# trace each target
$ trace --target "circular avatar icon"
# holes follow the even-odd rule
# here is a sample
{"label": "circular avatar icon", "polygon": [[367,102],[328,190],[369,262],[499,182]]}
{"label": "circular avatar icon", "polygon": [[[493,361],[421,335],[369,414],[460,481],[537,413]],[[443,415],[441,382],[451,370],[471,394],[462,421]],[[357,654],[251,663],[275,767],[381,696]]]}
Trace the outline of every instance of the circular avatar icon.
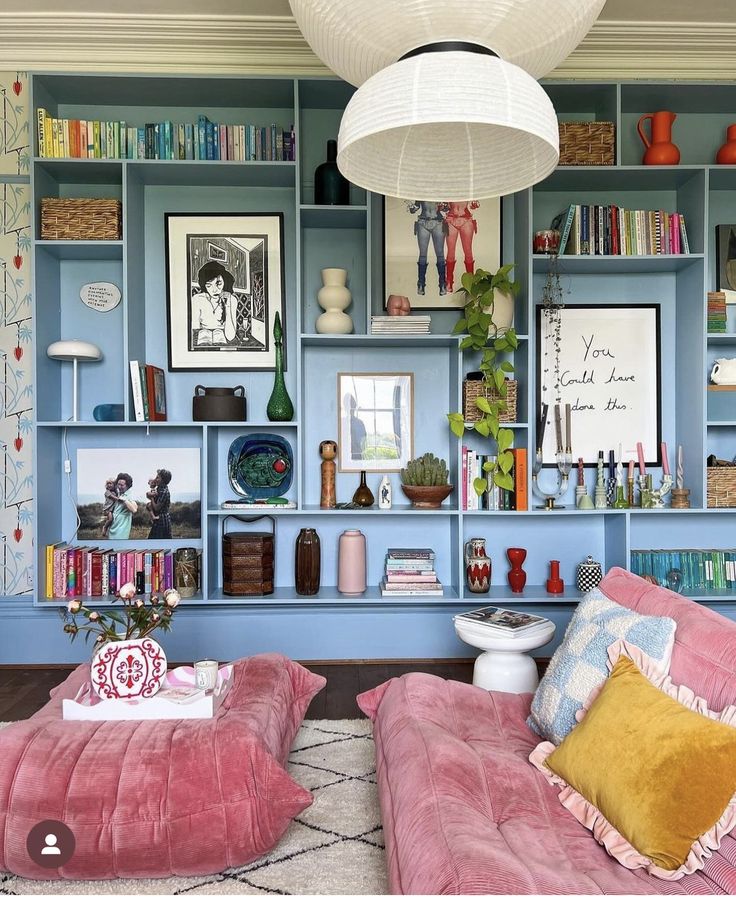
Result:
{"label": "circular avatar icon", "polygon": [[32,861],[43,868],[57,868],[63,866],[72,858],[75,848],[75,838],[73,832],[62,822],[54,820],[47,820],[37,823],[28,834],[26,845],[28,853]]}

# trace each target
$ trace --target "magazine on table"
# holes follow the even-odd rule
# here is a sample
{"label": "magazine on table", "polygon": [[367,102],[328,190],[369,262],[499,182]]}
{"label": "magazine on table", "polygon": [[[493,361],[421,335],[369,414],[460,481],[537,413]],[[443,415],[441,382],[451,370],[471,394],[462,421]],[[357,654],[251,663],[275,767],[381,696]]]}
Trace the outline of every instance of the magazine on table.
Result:
{"label": "magazine on table", "polygon": [[538,628],[547,622],[546,618],[531,614],[514,611],[494,606],[490,606],[457,615],[457,619],[473,622],[514,634],[534,628]]}

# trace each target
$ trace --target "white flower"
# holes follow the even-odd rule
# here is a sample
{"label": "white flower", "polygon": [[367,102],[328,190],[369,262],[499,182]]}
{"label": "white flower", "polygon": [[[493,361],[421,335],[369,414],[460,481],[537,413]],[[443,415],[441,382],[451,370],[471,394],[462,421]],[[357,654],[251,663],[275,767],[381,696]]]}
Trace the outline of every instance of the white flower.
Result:
{"label": "white flower", "polygon": [[153,612],[151,616],[151,622],[155,623],[159,621],[161,619],[159,614],[155,612]]}
{"label": "white flower", "polygon": [[121,587],[118,593],[119,597],[124,600],[128,601],[132,599],[136,594],[136,587],[132,582],[128,582]]}
{"label": "white flower", "polygon": [[88,619],[93,622],[97,621],[100,619],[100,615],[97,611],[93,611],[88,614]]}
{"label": "white flower", "polygon": [[135,607],[139,609],[143,607],[144,607],[145,603],[142,598],[137,598],[135,601]]}
{"label": "white flower", "polygon": [[72,599],[67,604],[67,609],[70,613],[74,614],[78,613],[81,608],[81,602],[76,599]]}
{"label": "white flower", "polygon": [[179,592],[173,589],[170,589],[165,592],[164,597],[164,601],[167,606],[172,609],[176,608],[179,603],[181,599]]}

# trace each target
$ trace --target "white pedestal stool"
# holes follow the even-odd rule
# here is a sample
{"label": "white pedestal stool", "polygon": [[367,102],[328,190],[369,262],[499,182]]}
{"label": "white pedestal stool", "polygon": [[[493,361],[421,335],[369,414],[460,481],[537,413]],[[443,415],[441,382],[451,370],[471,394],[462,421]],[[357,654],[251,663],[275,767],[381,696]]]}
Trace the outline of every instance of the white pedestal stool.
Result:
{"label": "white pedestal stool", "polygon": [[547,644],[553,637],[555,630],[555,624],[549,620],[544,628],[532,631],[532,635],[524,635],[507,637],[477,624],[465,622],[455,619],[454,624],[457,635],[468,644],[482,650],[474,665],[473,685],[489,690],[497,690],[515,693],[534,692],[538,685],[538,675],[536,663],[527,652]]}

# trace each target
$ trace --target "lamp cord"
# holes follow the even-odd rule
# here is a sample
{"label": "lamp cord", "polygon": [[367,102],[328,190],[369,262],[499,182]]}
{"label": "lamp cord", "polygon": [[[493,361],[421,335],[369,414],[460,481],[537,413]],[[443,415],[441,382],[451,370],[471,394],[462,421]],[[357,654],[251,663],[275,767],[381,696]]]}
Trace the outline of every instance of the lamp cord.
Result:
{"label": "lamp cord", "polygon": [[70,544],[76,538],[81,522],[78,507],[72,492],[71,479],[71,464],[69,454],[67,435],[68,429],[64,427],[62,436],[67,493],[75,513],[75,527],[73,532],[67,543]]}

